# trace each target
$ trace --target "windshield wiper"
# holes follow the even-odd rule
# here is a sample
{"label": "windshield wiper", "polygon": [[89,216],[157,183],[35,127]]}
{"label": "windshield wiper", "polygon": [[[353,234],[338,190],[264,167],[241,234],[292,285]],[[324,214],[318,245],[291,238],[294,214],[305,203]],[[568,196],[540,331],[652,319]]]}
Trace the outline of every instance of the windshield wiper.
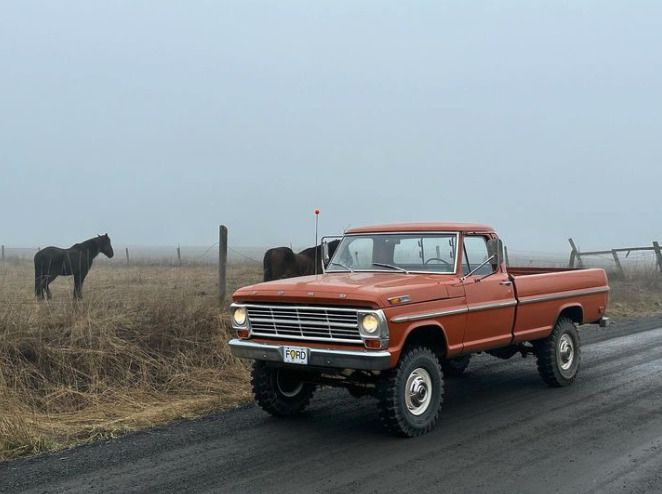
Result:
{"label": "windshield wiper", "polygon": [[378,263],[374,263],[373,261],[372,265],[375,266],[388,268],[406,273],[409,273],[406,269],[396,266],[390,264]]}
{"label": "windshield wiper", "polygon": [[353,272],[353,269],[350,267],[340,262],[333,261],[328,264],[330,265],[334,265],[339,266],[345,269],[350,272]]}

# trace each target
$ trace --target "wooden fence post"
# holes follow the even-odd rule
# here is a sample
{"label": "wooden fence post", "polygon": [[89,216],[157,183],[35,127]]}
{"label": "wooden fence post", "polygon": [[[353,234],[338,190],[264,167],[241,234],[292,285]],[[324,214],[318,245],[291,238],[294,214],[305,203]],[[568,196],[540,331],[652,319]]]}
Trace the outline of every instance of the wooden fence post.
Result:
{"label": "wooden fence post", "polygon": [[126,263],[128,266],[130,263],[129,251],[128,246],[126,249],[125,247]]}
{"label": "wooden fence post", "polygon": [[569,238],[568,240],[572,248],[569,261],[569,267],[574,269],[576,259],[578,267],[583,267],[583,264],[579,250],[576,246],[572,238]]}
{"label": "wooden fence post", "polygon": [[227,250],[228,244],[227,246],[228,228],[224,225],[220,225],[219,230],[219,264],[218,268],[219,282],[219,297],[221,305],[224,302],[226,294],[226,286]]}
{"label": "wooden fence post", "polygon": [[568,239],[568,240],[571,246],[571,251],[569,260],[568,265],[569,268],[574,268],[575,261],[576,255],[576,248],[572,238]]}
{"label": "wooden fence post", "polygon": [[181,258],[181,250],[179,245],[177,248],[177,252],[178,264],[180,267],[182,263]]}
{"label": "wooden fence post", "polygon": [[507,246],[504,245],[504,253],[506,266],[509,267],[510,265],[509,257],[508,252]]}
{"label": "wooden fence post", "polygon": [[624,279],[625,277],[625,273],[621,264],[616,250],[612,248],[612,255],[614,259],[616,266],[620,276]]}
{"label": "wooden fence post", "polygon": [[659,244],[657,241],[653,241],[653,248],[654,248],[657,261],[657,265],[661,273],[662,273],[662,252]]}

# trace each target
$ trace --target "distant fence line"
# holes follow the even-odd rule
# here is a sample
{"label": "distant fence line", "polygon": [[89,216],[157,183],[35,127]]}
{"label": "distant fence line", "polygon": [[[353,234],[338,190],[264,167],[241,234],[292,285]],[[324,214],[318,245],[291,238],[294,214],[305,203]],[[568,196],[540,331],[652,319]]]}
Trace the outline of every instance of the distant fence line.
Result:
{"label": "distant fence line", "polygon": [[633,252],[650,252],[655,254],[655,270],[662,272],[662,250],[658,241],[653,241],[651,246],[616,248],[606,250],[592,251],[581,251],[577,246],[573,239],[569,237],[568,241],[571,247],[571,251],[568,263],[568,267],[572,268],[577,267],[584,267],[584,259],[588,257],[605,256],[611,256],[615,266],[617,274],[622,277],[625,277],[625,271],[622,260],[619,256],[619,253],[625,253],[626,258]]}
{"label": "distant fence line", "polygon": [[[219,241],[213,244],[204,251],[201,256],[197,256],[198,259],[210,252],[214,247],[218,246],[217,254],[214,256],[217,260],[218,264],[218,279],[219,299],[222,304],[225,300],[227,288],[228,239],[228,228],[224,225],[219,225]],[[33,249],[20,248],[19,250],[23,255],[13,257],[20,261],[25,259],[26,252],[30,258],[41,248]],[[8,260],[8,250],[3,243],[0,247],[0,262],[3,263]],[[182,265],[182,253],[181,246],[178,245],[175,250],[178,267]],[[124,247],[125,257],[125,261],[127,265],[131,265],[131,255],[128,247]]]}
{"label": "distant fence line", "polygon": [[[169,247],[148,247],[115,245],[115,256],[111,261],[103,257],[98,258],[98,262],[105,263],[129,265],[152,264],[169,265],[202,264],[218,264],[218,241],[209,246],[185,246],[181,245]],[[262,263],[262,257],[267,248],[253,247],[234,247],[228,246],[228,262],[247,262]],[[5,245],[0,245],[0,260],[31,261],[33,257],[40,249],[36,247],[12,247]]]}
{"label": "distant fence line", "polygon": [[[179,245],[171,247],[119,247],[118,251],[124,251],[124,256],[117,256],[111,261],[102,258],[100,262],[122,263],[126,265],[152,264],[181,266],[185,264],[218,264],[220,273],[222,263],[242,261],[261,263],[266,248],[232,248],[227,243],[227,227],[223,236],[219,226],[219,241],[208,247],[183,247]],[[625,277],[625,264],[631,253],[643,254],[648,253],[654,254],[654,267],[646,262],[645,270],[653,269],[662,273],[662,249],[658,241],[653,241],[651,246],[630,247],[591,251],[581,251],[574,240],[568,239],[571,249],[570,256],[567,262],[563,260],[562,254],[542,253],[535,254],[527,251],[510,251],[505,247],[505,260],[508,265],[535,265],[561,267],[566,265],[571,268],[578,267],[585,267],[587,262],[594,260],[591,264],[609,268],[614,267],[616,274]],[[0,244],[0,261],[11,260],[31,260],[40,247],[32,248],[10,247]],[[224,256],[220,254],[221,250],[225,252]]]}

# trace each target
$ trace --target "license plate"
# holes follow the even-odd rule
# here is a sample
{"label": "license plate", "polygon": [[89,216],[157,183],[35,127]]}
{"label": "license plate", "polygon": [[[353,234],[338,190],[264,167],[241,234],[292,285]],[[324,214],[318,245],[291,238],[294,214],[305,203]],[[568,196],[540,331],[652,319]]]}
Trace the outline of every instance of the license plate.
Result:
{"label": "license plate", "polygon": [[303,365],[308,365],[308,349],[300,347],[284,346],[284,362],[289,363]]}

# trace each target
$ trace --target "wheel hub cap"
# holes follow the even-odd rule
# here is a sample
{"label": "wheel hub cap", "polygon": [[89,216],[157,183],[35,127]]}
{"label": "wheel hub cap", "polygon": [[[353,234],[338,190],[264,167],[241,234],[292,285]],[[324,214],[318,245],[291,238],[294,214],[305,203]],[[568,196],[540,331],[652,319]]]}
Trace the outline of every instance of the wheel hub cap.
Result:
{"label": "wheel hub cap", "polygon": [[406,405],[410,413],[414,415],[422,415],[429,407],[431,400],[432,380],[429,373],[424,368],[416,368],[409,376],[406,383],[405,392],[405,399]]}
{"label": "wheel hub cap", "polygon": [[571,337],[566,334],[561,336],[559,343],[559,350],[558,354],[559,364],[562,370],[569,370],[573,364],[574,358],[574,344]]}

